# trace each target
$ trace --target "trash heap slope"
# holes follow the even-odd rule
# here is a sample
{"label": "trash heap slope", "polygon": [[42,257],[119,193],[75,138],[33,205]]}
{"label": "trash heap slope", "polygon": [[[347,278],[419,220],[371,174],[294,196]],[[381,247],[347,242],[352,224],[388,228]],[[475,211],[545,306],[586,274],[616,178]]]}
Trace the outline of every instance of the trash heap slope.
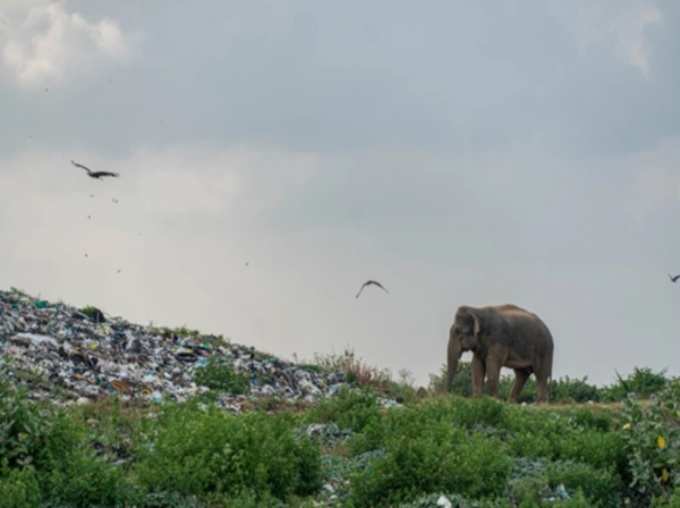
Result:
{"label": "trash heap slope", "polygon": [[218,401],[224,406],[237,410],[244,399],[265,396],[276,396],[288,401],[311,401],[337,392],[344,384],[344,374],[324,371],[285,361],[257,351],[253,348],[233,343],[215,335],[135,324],[118,317],[109,316],[94,308],[80,309],[61,303],[52,303],[37,299],[13,288],[9,291],[0,291],[0,360],[4,377],[28,386],[31,397],[37,399],[49,399],[65,403],[86,399],[93,400],[115,394],[125,399],[170,400],[183,401],[209,389],[194,382],[197,369],[206,368],[210,358],[220,359],[220,363],[248,382],[248,395],[220,394]]}

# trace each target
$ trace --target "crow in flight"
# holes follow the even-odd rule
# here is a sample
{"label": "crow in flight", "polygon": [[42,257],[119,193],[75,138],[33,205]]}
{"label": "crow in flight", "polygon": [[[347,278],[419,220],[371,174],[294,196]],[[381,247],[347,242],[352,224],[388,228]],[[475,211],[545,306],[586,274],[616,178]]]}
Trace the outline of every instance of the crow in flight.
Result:
{"label": "crow in flight", "polygon": [[386,288],[382,286],[382,284],[376,281],[372,280],[367,280],[369,281],[364,282],[361,287],[359,291],[356,295],[356,298],[358,298],[362,292],[365,287],[372,285],[374,285],[380,288],[387,293],[389,293]]}
{"label": "crow in flight", "polygon": [[92,171],[87,167],[72,160],[70,161],[73,165],[86,171],[89,177],[96,179],[99,179],[103,177],[119,177],[118,173],[109,172],[105,171]]}
{"label": "crow in flight", "polygon": [[668,273],[669,279],[670,279],[672,283],[676,283],[680,278],[680,274],[673,276],[672,276],[669,274]]}

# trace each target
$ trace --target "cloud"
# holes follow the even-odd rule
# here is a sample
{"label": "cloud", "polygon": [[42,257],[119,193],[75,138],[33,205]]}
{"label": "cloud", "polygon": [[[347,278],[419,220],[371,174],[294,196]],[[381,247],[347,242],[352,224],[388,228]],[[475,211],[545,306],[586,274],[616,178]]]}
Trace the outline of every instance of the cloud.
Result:
{"label": "cloud", "polygon": [[637,69],[645,78],[649,78],[651,67],[652,48],[649,39],[649,29],[663,21],[663,15],[660,9],[652,2],[644,0],[634,0],[627,2],[588,2],[582,3],[575,16],[567,16],[568,23],[582,51],[604,48],[618,60]]}
{"label": "cloud", "polygon": [[651,150],[634,156],[628,161],[623,162],[633,168],[631,182],[632,212],[636,220],[641,223],[645,223],[658,214],[671,213],[675,214],[680,208],[680,174],[677,169],[680,164],[680,151],[678,147],[679,137],[673,136],[660,142]]}
{"label": "cloud", "polygon": [[41,85],[47,81],[54,80],[60,81],[87,73],[102,62],[124,62],[130,55],[130,40],[115,20],[104,18],[97,20],[89,20],[77,12],[68,12],[64,2],[32,2],[22,8],[9,6],[0,26],[0,60],[4,72],[23,86]]}

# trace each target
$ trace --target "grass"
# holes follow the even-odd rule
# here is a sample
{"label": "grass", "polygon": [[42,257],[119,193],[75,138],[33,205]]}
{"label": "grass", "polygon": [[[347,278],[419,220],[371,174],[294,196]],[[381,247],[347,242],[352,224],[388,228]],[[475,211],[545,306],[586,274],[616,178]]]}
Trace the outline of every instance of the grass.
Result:
{"label": "grass", "polygon": [[[474,398],[438,391],[439,376],[434,376],[430,390],[417,392],[406,372],[395,382],[388,372],[368,366],[350,351],[306,366],[312,372],[340,369],[354,385],[316,404],[292,404],[275,397],[253,398],[243,415],[228,414],[198,399],[185,403],[139,404],[112,398],[85,405],[65,408],[31,402],[22,390],[0,382],[0,506],[68,506],[193,507],[250,506],[433,507],[442,493],[460,506],[516,507],[571,506],[680,506],[680,460],[680,383],[647,369],[639,369],[610,387],[592,389],[586,380],[561,379],[553,385],[558,400],[545,405],[514,405],[486,397]],[[215,363],[197,374],[211,389],[236,393],[240,382],[228,364]],[[308,437],[305,430],[309,424],[331,425],[340,432],[323,435],[323,439]],[[402,404],[389,410],[381,404],[383,397],[401,398]],[[465,394],[466,379],[458,378],[457,390]],[[636,390],[648,399],[636,398]],[[569,498],[557,499],[565,491]]]}

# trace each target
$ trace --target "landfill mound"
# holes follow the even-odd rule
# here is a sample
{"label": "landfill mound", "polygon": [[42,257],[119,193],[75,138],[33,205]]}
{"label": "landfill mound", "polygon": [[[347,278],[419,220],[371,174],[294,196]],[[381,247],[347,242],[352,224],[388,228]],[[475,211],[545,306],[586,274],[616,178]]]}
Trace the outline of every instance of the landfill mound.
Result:
{"label": "landfill mound", "polygon": [[154,401],[169,400],[183,401],[210,390],[196,382],[196,371],[210,366],[210,359],[218,360],[247,383],[246,394],[218,393],[215,400],[223,407],[237,411],[250,400],[262,396],[278,397],[286,401],[312,401],[338,392],[345,385],[344,374],[287,362],[249,347],[233,343],[219,336],[199,333],[183,329],[173,329],[135,324],[118,317],[109,316],[94,307],[80,309],[61,303],[50,303],[13,288],[9,291],[0,291],[0,364],[2,377],[27,387],[31,398],[42,400],[48,399],[64,404],[94,400],[116,395],[125,400],[141,399]]}

